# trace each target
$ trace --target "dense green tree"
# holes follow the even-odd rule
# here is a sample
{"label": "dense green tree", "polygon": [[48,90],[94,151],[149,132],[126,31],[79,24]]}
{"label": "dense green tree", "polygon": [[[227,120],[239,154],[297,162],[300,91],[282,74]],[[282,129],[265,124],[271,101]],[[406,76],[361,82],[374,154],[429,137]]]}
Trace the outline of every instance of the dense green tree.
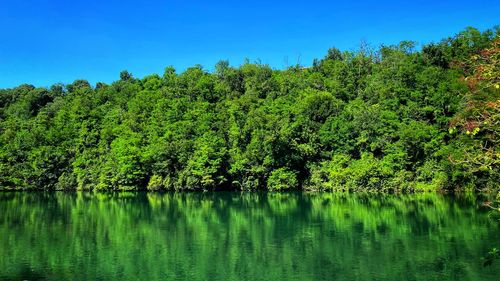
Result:
{"label": "dense green tree", "polygon": [[302,188],[328,190],[365,190],[374,191],[496,188],[500,179],[498,150],[499,124],[499,28],[481,31],[470,27],[455,36],[417,48],[414,42],[407,41],[373,50],[365,46],[354,52],[344,52],[332,47],[323,59],[315,60],[311,68],[296,66],[278,71],[264,64],[247,62],[234,68],[227,61],[219,61],[213,73],[198,65],[179,73],[172,67],[167,67],[162,75],[153,74],[142,78],[134,78],[128,71],[121,71],[119,80],[110,84],[98,83],[93,87],[87,80],[77,80],[68,85],[57,84],[49,88],[39,88],[29,85],[0,90],[0,189],[175,190],[265,189],[278,191]]}

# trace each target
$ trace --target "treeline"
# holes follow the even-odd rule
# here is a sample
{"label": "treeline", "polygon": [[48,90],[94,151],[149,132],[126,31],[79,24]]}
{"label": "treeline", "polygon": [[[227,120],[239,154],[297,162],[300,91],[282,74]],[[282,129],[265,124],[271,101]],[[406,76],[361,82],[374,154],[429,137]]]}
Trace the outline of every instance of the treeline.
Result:
{"label": "treeline", "polygon": [[179,74],[169,66],[161,76],[156,74],[139,79],[124,70],[112,85],[97,83],[94,87],[84,80],[77,80],[71,84],[40,88],[29,85],[0,90],[0,189],[157,190],[213,190],[226,189],[249,190],[285,190],[289,189],[403,191],[427,190],[494,189],[500,181],[500,137],[500,99],[499,80],[500,28],[483,31],[469,28],[454,36],[416,50],[414,42],[403,42],[396,46],[383,46],[375,51],[365,47],[355,52],[342,52],[332,47],[323,59],[315,60],[311,68],[296,66],[278,71],[260,63],[245,63],[236,69],[223,60],[217,64],[213,73],[195,65]]}

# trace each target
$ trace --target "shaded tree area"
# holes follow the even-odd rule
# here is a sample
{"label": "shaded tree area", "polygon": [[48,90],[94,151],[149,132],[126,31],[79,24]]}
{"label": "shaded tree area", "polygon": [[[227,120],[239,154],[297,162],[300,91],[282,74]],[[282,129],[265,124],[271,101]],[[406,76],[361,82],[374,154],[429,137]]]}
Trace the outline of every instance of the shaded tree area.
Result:
{"label": "shaded tree area", "polygon": [[323,59],[315,60],[311,68],[296,66],[283,70],[276,70],[259,63],[247,63],[235,68],[226,61],[219,62],[212,74],[198,65],[179,73],[169,66],[162,75],[153,74],[140,79],[125,71],[121,72],[119,80],[111,84],[99,83],[94,87],[82,79],[67,85],[55,85],[49,88],[36,88],[30,85],[0,90],[0,189],[91,190],[218,190],[223,189],[256,190],[261,189],[281,191],[293,189],[395,191],[455,190],[494,189],[500,181],[499,154],[499,28],[481,31],[469,28],[454,36],[416,50],[414,43],[405,41],[395,46],[383,46],[376,50],[363,48],[355,52],[342,52],[332,47]]}

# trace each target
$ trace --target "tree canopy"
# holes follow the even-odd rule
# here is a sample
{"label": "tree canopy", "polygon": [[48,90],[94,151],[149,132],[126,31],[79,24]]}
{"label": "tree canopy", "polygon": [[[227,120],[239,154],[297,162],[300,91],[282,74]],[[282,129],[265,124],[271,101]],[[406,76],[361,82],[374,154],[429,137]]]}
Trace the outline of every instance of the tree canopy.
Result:
{"label": "tree canopy", "polygon": [[124,70],[113,84],[97,83],[95,87],[85,80],[77,80],[70,84],[42,88],[26,85],[0,90],[0,189],[89,190],[216,190],[224,189],[281,191],[294,189],[396,191],[494,189],[500,181],[500,150],[499,146],[500,118],[500,28],[483,31],[469,28],[454,36],[418,49],[412,41],[394,46],[383,46],[376,50],[363,47],[359,51],[344,52],[332,47],[323,59],[315,60],[312,67],[293,66],[283,70],[277,70],[260,63],[247,63],[235,68],[226,61],[218,62],[213,73],[197,65],[178,74],[173,67],[166,67],[164,74],[137,78]]}

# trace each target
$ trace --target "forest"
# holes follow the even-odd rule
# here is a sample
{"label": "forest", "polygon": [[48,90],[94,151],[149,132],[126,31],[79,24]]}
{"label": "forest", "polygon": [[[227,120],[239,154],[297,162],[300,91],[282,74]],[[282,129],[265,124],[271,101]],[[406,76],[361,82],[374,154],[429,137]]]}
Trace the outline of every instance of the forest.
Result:
{"label": "forest", "polygon": [[500,26],[484,31],[468,28],[451,37],[419,47],[415,42],[408,41],[376,48],[363,44],[357,51],[341,51],[336,48],[329,49],[323,58],[314,60],[311,67],[296,65],[279,70],[262,63],[248,61],[235,68],[226,61],[219,61],[211,72],[197,64],[180,73],[168,66],[162,75],[154,74],[139,79],[123,70],[116,82],[91,84],[85,80],[77,80],[70,84],[56,84],[50,87],[36,87],[26,84],[10,89],[0,89],[0,190],[86,190],[90,191],[145,190],[268,190],[272,191],[301,190],[401,192],[436,191],[473,191],[496,190],[500,179]]}

